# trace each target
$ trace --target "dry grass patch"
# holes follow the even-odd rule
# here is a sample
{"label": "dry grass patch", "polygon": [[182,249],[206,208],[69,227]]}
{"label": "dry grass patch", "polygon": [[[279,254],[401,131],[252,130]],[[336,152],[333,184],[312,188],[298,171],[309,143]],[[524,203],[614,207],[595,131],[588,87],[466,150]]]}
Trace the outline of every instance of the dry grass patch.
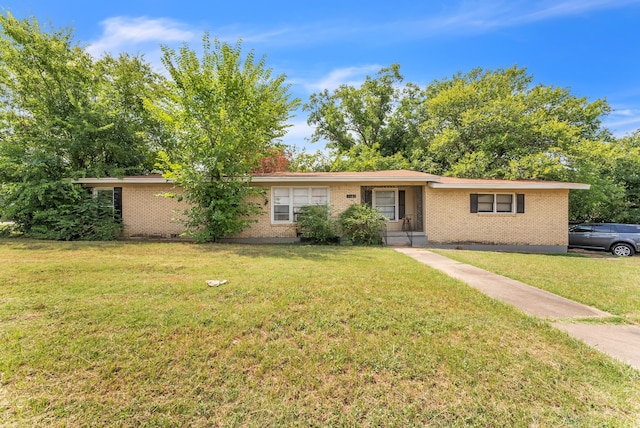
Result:
{"label": "dry grass patch", "polygon": [[[293,246],[244,246],[138,243],[51,243],[9,240],[0,246],[0,327],[1,421],[7,425],[226,426],[338,425],[387,426],[485,426],[632,425],[640,409],[640,376],[634,371],[574,341],[540,321],[530,318],[390,249]],[[229,279],[222,287],[206,287],[206,279]]]}

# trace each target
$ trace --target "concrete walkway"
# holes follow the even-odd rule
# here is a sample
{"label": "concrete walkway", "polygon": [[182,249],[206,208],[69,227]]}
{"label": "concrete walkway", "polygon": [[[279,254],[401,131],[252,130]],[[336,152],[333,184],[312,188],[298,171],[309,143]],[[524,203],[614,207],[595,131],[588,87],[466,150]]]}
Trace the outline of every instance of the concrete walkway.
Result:
{"label": "concrete walkway", "polygon": [[578,339],[599,350],[640,370],[640,327],[625,325],[601,324],[580,324],[578,319],[612,317],[609,313],[573,301],[525,284],[521,282],[462,263],[434,253],[423,248],[397,247],[395,250],[443,272],[452,277],[462,281],[491,297],[509,304],[529,315],[552,320],[553,326],[566,332],[572,337]]}

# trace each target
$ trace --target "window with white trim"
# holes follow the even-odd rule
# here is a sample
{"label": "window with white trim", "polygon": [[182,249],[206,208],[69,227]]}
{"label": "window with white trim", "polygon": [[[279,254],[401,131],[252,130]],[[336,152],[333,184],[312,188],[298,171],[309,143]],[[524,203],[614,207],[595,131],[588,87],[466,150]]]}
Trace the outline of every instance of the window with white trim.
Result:
{"label": "window with white trim", "polygon": [[373,189],[373,208],[377,209],[384,216],[391,221],[396,221],[398,218],[398,193],[397,189]]}
{"label": "window with white trim", "polygon": [[329,187],[272,187],[272,221],[278,223],[290,223],[296,221],[302,207],[313,205],[329,205]]}
{"label": "window with white trim", "polygon": [[101,206],[107,207],[113,210],[115,205],[114,204],[114,188],[107,188],[97,187],[93,189],[93,194],[96,199]]}
{"label": "window with white trim", "polygon": [[514,203],[515,199],[513,194],[471,194],[471,212],[482,213],[512,213],[516,212]]}

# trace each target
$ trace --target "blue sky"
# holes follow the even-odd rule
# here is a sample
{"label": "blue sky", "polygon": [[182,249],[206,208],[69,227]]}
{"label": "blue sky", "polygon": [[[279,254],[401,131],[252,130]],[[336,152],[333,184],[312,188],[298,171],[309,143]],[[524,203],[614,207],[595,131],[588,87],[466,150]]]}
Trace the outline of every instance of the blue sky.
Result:
{"label": "blue sky", "polygon": [[[73,27],[78,40],[98,57],[103,51],[141,53],[161,70],[159,45],[179,46],[186,41],[192,49],[199,49],[204,31],[232,44],[242,37],[244,50],[253,49],[258,56],[266,55],[268,64],[277,74],[286,73],[293,94],[305,103],[310,94],[326,88],[332,89],[343,83],[358,85],[364,78],[393,63],[399,63],[406,81],[421,85],[478,67],[490,69],[524,66],[537,83],[569,88],[573,95],[593,100],[605,97],[614,110],[604,123],[617,137],[640,129],[640,0],[522,0],[381,1],[355,2],[330,0],[321,2],[277,1],[215,1],[113,0],[105,2],[33,0],[4,0],[0,7],[19,18],[33,16],[43,23],[48,20],[56,27]],[[305,114],[299,111],[284,142],[311,150],[324,149],[321,145],[304,142],[312,131],[307,125]]]}

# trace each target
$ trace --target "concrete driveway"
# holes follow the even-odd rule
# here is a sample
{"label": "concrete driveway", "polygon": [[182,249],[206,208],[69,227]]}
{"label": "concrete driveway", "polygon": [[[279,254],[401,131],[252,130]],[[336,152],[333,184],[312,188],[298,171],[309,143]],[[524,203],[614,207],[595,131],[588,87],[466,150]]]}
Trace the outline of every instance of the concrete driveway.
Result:
{"label": "concrete driveway", "polygon": [[578,319],[612,317],[613,315],[595,308],[581,304],[503,276],[441,256],[423,248],[397,247],[395,250],[443,272],[452,277],[462,281],[491,297],[514,306],[529,315],[549,319],[553,326],[566,332],[572,337],[581,340],[591,346],[635,368],[640,371],[640,326],[582,323]]}

